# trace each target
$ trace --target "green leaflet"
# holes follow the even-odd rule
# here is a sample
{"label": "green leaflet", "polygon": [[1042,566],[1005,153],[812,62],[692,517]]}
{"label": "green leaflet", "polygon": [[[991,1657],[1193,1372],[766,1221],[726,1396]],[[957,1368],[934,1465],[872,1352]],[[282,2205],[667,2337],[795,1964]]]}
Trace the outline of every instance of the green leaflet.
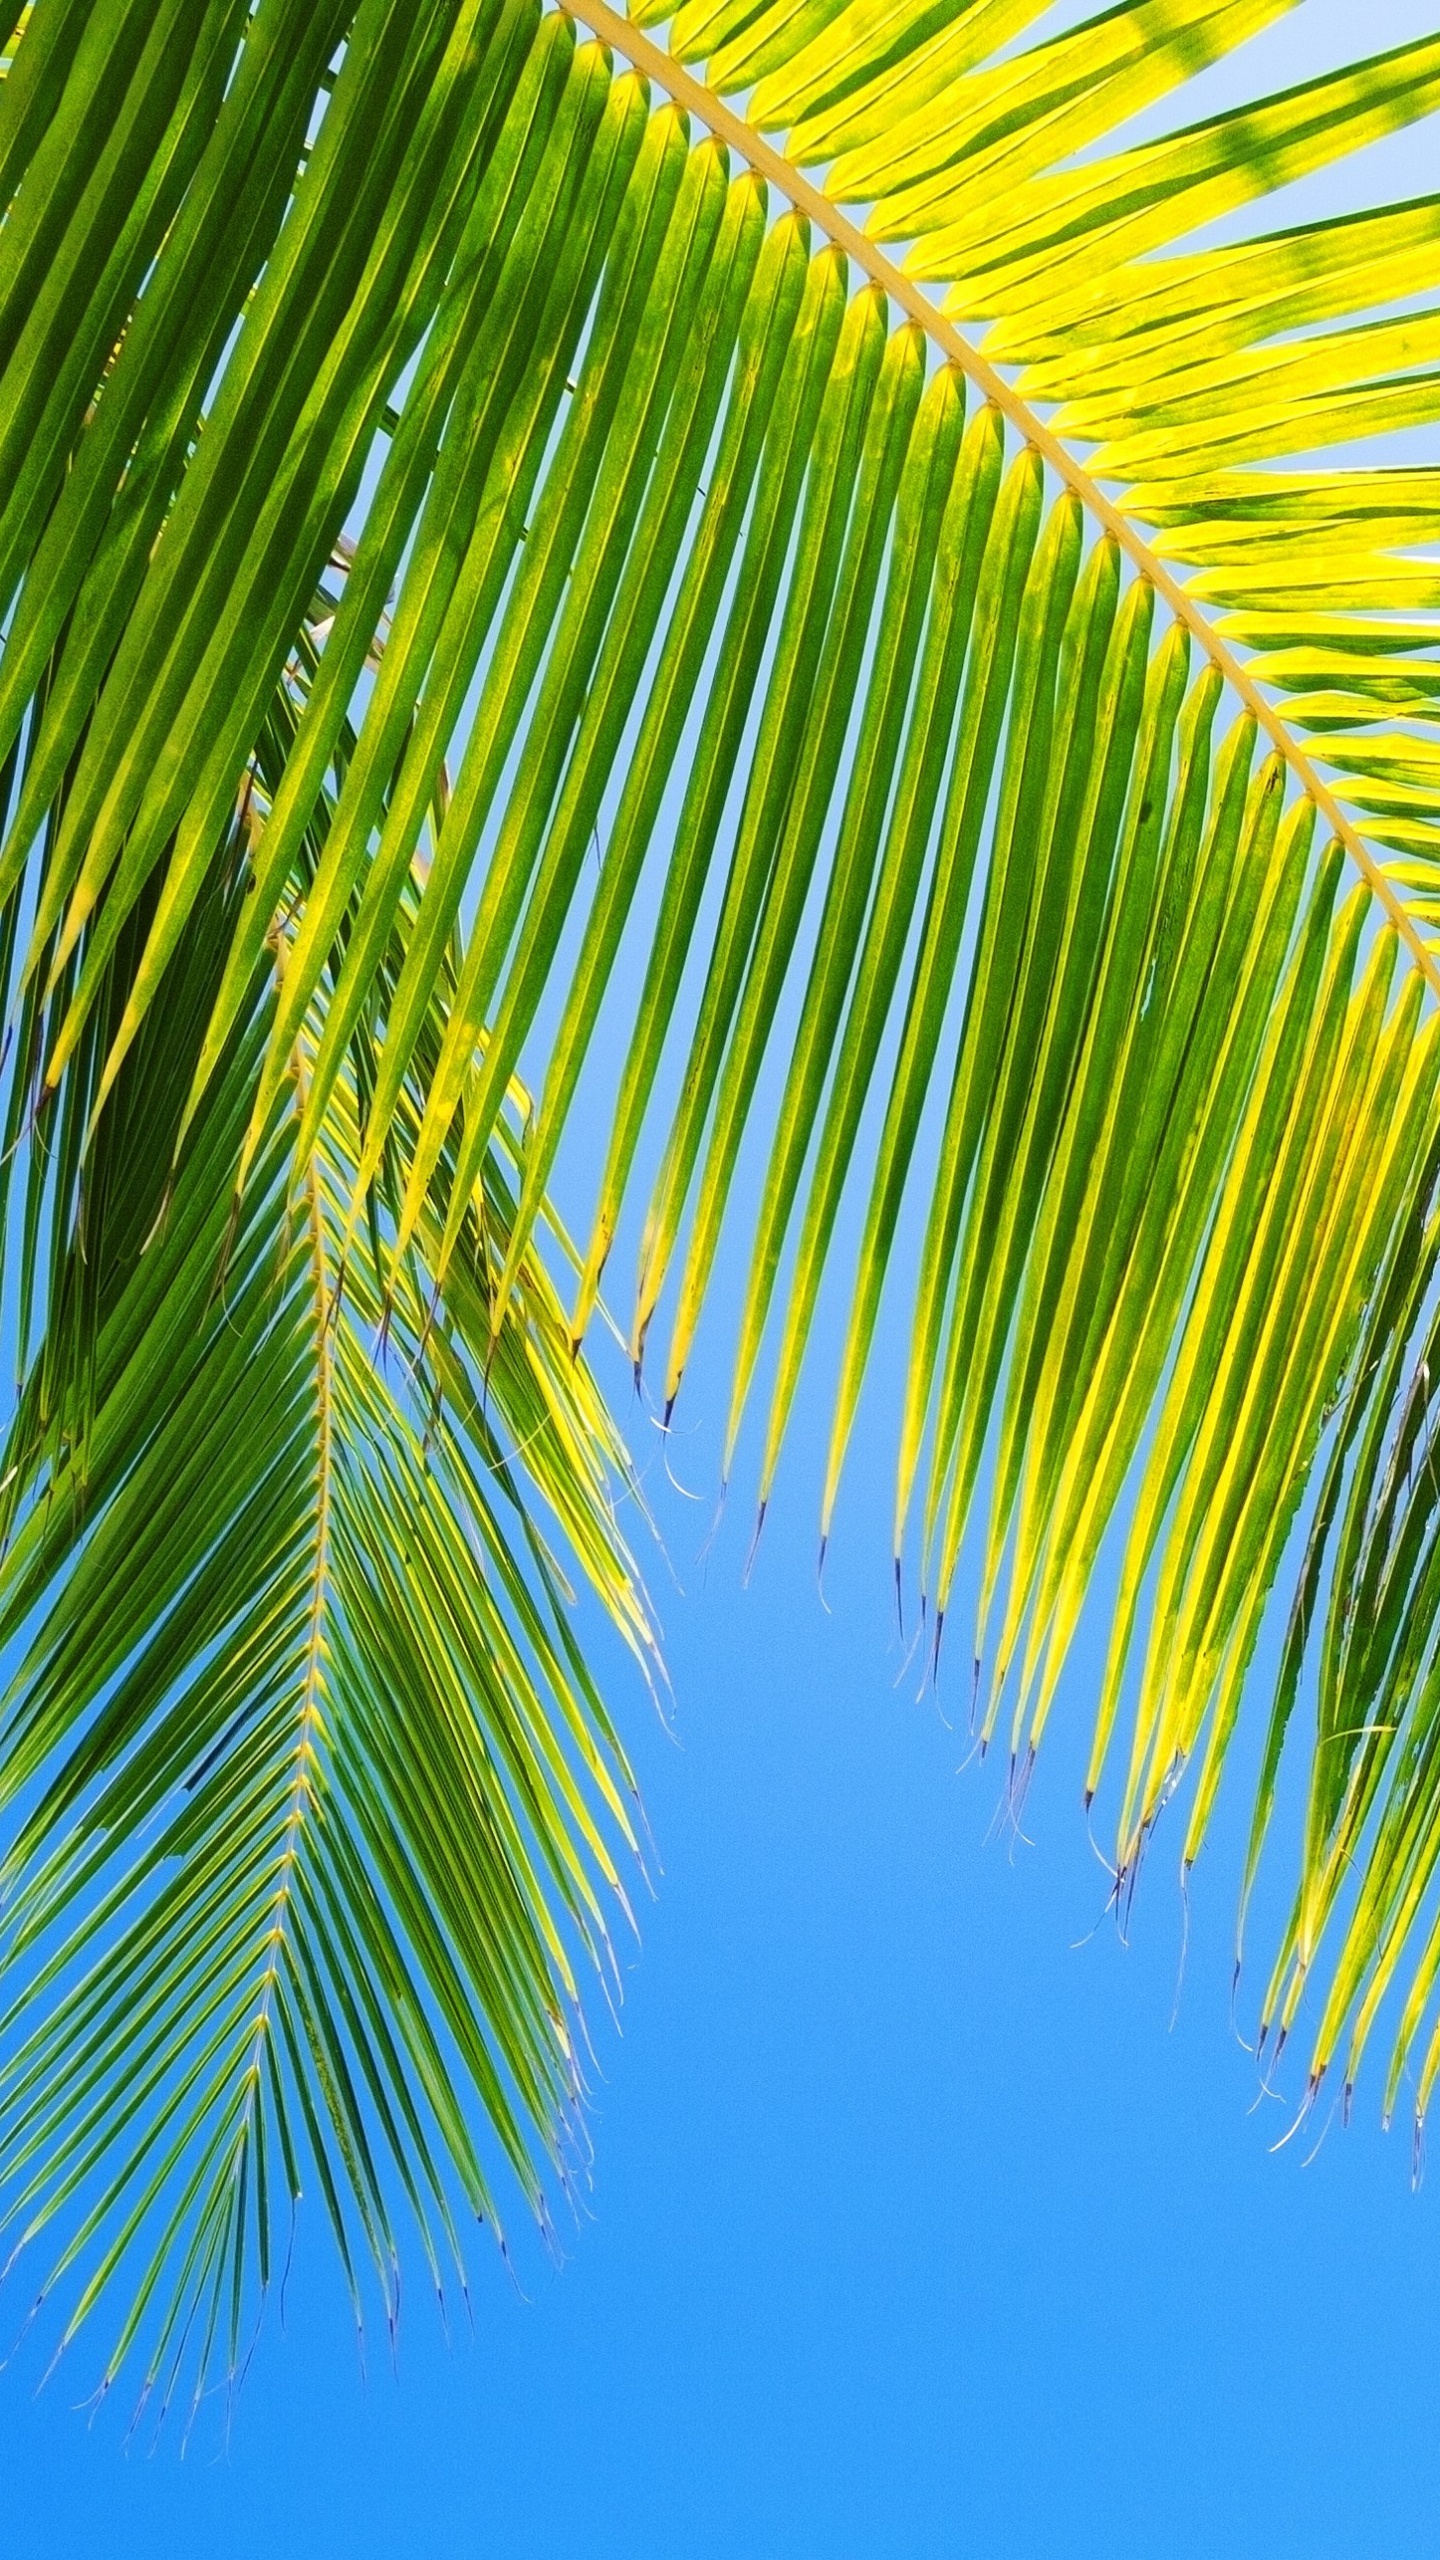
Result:
{"label": "green leaflet", "polygon": [[[759,246],[759,207],[755,190],[743,182],[723,195],[724,159],[701,150],[686,171],[699,182],[694,225],[672,265],[660,262],[658,298],[664,328],[642,432],[653,439],[658,418],[666,419],[648,486],[641,493],[641,467],[633,470],[608,511],[606,482],[598,488],[581,570],[600,557],[612,566],[592,579],[588,618],[563,657],[570,630],[562,624],[495,852],[486,893],[466,957],[462,999],[470,1008],[464,1031],[457,1020],[440,1080],[467,1033],[478,1043],[500,952],[518,925],[523,881],[533,873],[535,884],[488,1042],[485,1070],[467,1099],[460,1177],[479,1163],[525,1030],[537,1006],[548,965],[591,834],[623,721],[633,705],[663,593],[673,573],[696,473],[713,423],[714,407]],[[568,742],[582,721],[542,862],[536,865],[545,810]],[[627,575],[611,586],[632,529],[637,536],[643,503],[655,545],[629,550]],[[591,655],[613,596],[603,655]]]}
{"label": "green leaflet", "polygon": [[615,1121],[574,1321],[577,1336],[592,1307],[661,1053],[758,676],[824,391],[841,326],[845,283],[839,258],[827,250],[812,262],[773,408],[765,421],[765,440],[747,540],[733,584],[733,601],[721,641],[669,864],[635,1024],[617,1098]]}
{"label": "green leaflet", "polygon": [[[666,1404],[674,1400],[713,1261],[720,1223],[744,1127],[810,886],[824,818],[833,793],[900,477],[921,392],[923,359],[918,331],[896,332],[887,347],[854,486],[853,512],[836,586],[837,607],[812,677],[802,675],[807,708],[804,737],[756,928],[729,1048],[716,1090],[715,1110],[667,1367]],[[642,1282],[641,1323],[652,1276]]]}
{"label": "green leaflet", "polygon": [[974,619],[989,643],[983,658],[977,650],[968,672],[946,809],[907,1006],[900,1054],[890,1095],[860,1257],[860,1278],[843,1359],[822,1511],[822,1534],[827,1531],[842,1460],[873,1332],[899,1201],[916,1138],[926,1083],[949,997],[994,763],[998,749],[1019,629],[1022,597],[1037,532],[1041,490],[1038,463],[1028,454],[1016,463],[1004,488],[980,576]]}
{"label": "green leaflet", "polygon": [[672,1127],[641,1245],[641,1267],[632,1345],[637,1361],[663,1279],[720,1067],[721,1053],[777,861],[780,838],[794,786],[796,761],[806,754],[827,621],[837,596],[847,529],[870,413],[881,383],[885,317],[879,296],[866,293],[850,303],[820,404],[796,552],[780,621],[772,676],[761,705],[759,728],[709,966],[682,1081],[681,1104]]}
{"label": "green leaflet", "polygon": [[946,587],[954,566],[946,542],[965,417],[963,380],[947,367],[935,374],[922,401],[899,489],[895,541],[877,650],[831,875],[766,1181],[748,1283],[726,1441],[725,1472],[728,1476],[743,1407],[768,1315],[800,1172],[813,1131],[872,895],[877,892],[886,809],[916,732],[906,720],[929,617],[945,612]]}
{"label": "green leaflet", "polygon": [[[732,386],[701,520],[685,561],[684,582],[611,830],[602,877],[586,923],[584,945],[551,1055],[512,1250],[514,1256],[538,1207],[558,1137],[586,1055],[695,690],[737,544],[805,283],[805,236],[798,221],[781,221],[768,236],[740,325]],[[656,583],[646,576],[645,591],[653,600]],[[513,1274],[507,1269],[500,1284],[502,1297]]]}
{"label": "green leaflet", "polygon": [[[528,476],[515,470],[556,411],[597,259],[641,146],[641,100],[634,88],[608,95],[603,62],[592,50],[580,57],[552,131],[540,124],[541,149],[508,193],[504,212],[525,209],[500,276],[486,279],[501,315],[507,271],[519,265],[521,294],[555,263],[538,329],[523,332],[512,319],[498,351],[488,330],[480,336],[472,380],[485,391],[484,411],[473,419],[460,412],[414,543],[365,731],[347,768],[322,866],[290,960],[272,1041],[270,1067],[251,1128],[259,1135],[266,1101],[284,1075],[288,1044],[306,1009],[353,897],[363,882],[364,902],[351,928],[350,985],[341,990],[333,1040],[317,1064],[315,1110],[319,1110],[353,1023],[367,955],[386,942],[409,867],[413,838],[429,811],[443,742],[521,537]],[[571,190],[588,175],[592,186],[590,221],[567,221]],[[659,133],[652,130],[650,151],[640,163],[639,185],[654,184]],[[436,846],[440,874],[430,893],[443,910],[449,851]],[[377,859],[371,861],[370,833],[383,816],[389,819]],[[557,67],[553,44],[540,76]],[[428,676],[424,716],[417,701]],[[555,105],[540,89],[547,118]],[[546,557],[538,536],[532,560]],[[465,471],[456,497],[449,484]]]}
{"label": "green leaflet", "polygon": [[991,557],[990,538],[1003,450],[998,417],[983,410],[968,432],[940,533],[933,608],[916,684],[916,702],[849,1002],[837,1044],[833,1081],[819,1138],[778,1358],[761,1478],[762,1503],[771,1483],[866,1094],[889,1012],[931,841],[935,807],[944,779],[983,565]]}

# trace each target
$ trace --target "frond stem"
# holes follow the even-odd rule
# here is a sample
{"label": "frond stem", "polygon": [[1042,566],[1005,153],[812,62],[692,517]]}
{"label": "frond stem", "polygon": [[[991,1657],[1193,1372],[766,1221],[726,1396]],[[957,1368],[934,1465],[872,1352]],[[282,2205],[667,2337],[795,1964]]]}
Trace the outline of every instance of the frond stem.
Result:
{"label": "frond stem", "polygon": [[[250,2122],[259,2083],[261,2053],[270,2029],[270,2013],[300,1837],[313,1799],[326,1596],[329,1576],[334,1448],[332,1319],[318,1166],[313,1154],[305,1169],[303,1188],[309,1229],[316,1342],[316,1489],[315,1544],[301,1704],[290,1798],[280,1856],[270,1931],[270,1948],[254,2030],[246,2111],[236,2148],[237,2158]],[[305,1089],[304,1069],[297,1057],[294,1076],[302,1112]]]}

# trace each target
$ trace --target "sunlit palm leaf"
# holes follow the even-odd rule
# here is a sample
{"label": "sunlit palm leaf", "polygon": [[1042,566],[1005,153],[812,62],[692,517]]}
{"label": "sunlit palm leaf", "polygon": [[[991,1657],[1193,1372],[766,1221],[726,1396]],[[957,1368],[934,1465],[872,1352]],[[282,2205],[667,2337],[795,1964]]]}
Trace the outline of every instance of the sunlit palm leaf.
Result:
{"label": "sunlit palm leaf", "polygon": [[[1290,0],[1142,0],[1056,32],[1037,0],[688,0],[661,46],[597,0],[573,3],[614,54],[526,0],[170,11],[41,0],[6,81],[0,349],[16,444],[0,525],[9,634],[0,672],[0,749],[23,749],[0,866],[18,1001],[11,1132],[43,1072],[76,1152],[97,1103],[96,1150],[158,1019],[178,1009],[190,1036],[175,1200],[216,1113],[234,1112],[237,1246],[317,1179],[326,1259],[356,1269],[334,1355],[367,1431],[366,1324],[428,1353],[423,1293],[438,1284],[475,1364],[505,1357],[564,1137],[618,1050],[608,1148],[571,1319],[578,1338],[646,1166],[633,1354],[665,1323],[664,1406],[679,1392],[749,1143],[763,1152],[724,1466],[762,1389],[764,1504],[831,1262],[849,1293],[822,1529],[884,1311],[908,1325],[895,1547],[917,1557],[936,1653],[973,1528],[986,1733],[1004,1721],[1018,1780],[1040,1736],[1107,1539],[1124,1543],[1090,1782],[1123,1735],[1115,1867],[1123,1883],[1182,1772],[1199,1757],[1185,1855],[1202,1839],[1269,1596],[1312,1485],[1311,1541],[1260,1795],[1257,1850],[1297,1698],[1319,1691],[1298,1899],[1268,2011],[1287,2024],[1329,1932],[1318,2069],[1412,1961],[1399,2053],[1426,2027],[1435,1966],[1430,1434],[1440,827],[1435,467],[1324,467],[1326,448],[1435,422],[1440,400],[1431,200],[1211,245],[1208,226],[1440,105],[1440,38],[1126,147],[1125,124],[1277,18]],[[473,1286],[476,1215],[521,1067],[538,1089],[489,1295]],[[247,788],[255,886],[216,941],[214,1003],[183,975]],[[45,1345],[92,1438],[103,1429],[93,1317]],[[425,1659],[418,1591],[366,1581],[372,1638]],[[30,1184],[19,1266],[54,1338],[69,1265],[33,1279],[51,1191]],[[322,643],[276,733],[282,671],[317,609]],[[602,1542],[598,1578],[639,1639],[622,1567]],[[920,1215],[919,1273],[893,1268],[908,1204]],[[371,1517],[348,1553],[374,1577]]]}

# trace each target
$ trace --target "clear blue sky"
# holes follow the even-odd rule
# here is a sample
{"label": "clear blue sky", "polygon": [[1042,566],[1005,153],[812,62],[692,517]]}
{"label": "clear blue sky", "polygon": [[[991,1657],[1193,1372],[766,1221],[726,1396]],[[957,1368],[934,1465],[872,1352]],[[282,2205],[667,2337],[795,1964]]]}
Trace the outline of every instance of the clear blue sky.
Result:
{"label": "clear blue sky", "polygon": [[[665,1872],[628,1970],[622,2034],[596,2009],[595,2173],[584,2222],[562,2226],[563,2268],[516,2221],[514,2282],[482,2239],[472,2263],[473,2329],[447,2345],[415,2271],[394,2373],[377,2339],[364,2383],[318,2221],[302,2229],[282,2321],[273,2307],[226,2445],[205,2425],[182,2462],[178,2432],[123,2454],[123,2406],[88,2426],[73,2404],[90,2368],[82,2356],[36,2399],[33,2357],[0,2375],[5,2552],[54,2560],[490,2560],[949,2560],[1189,2560],[1419,2560],[1440,2550],[1440,2180],[1410,2192],[1408,2136],[1380,2137],[1373,2073],[1350,2131],[1271,2152],[1290,2119],[1258,2087],[1228,2017],[1235,1808],[1200,1871],[1182,1999],[1171,2031],[1182,1927],[1172,1865],[1156,1854],[1126,1948],[1101,1916],[1105,1885],[1077,1808],[1081,1715],[1064,1720],[1026,1812],[1030,1847],[992,1836],[997,1776],[960,1768],[965,1741],[899,1671],[885,1564],[893,1408],[882,1390],[867,1405],[822,1609],[812,1575],[822,1401],[812,1387],[750,1588],[740,1587],[749,1522],[738,1502],[701,1569],[716,1460],[713,1368],[685,1391],[673,1464],[706,1498],[660,1504],[683,1600],[654,1572],[677,1695],[672,1738],[632,1687],[619,1690]],[[1361,14],[1311,0],[1305,44],[1385,44],[1433,24],[1433,7],[1388,0]],[[1433,185],[1427,144],[1412,142],[1374,182]],[[1285,77],[1287,46],[1268,37],[1260,79]],[[1075,1662],[1068,1697],[1082,1708],[1094,1654]]]}
{"label": "clear blue sky", "polygon": [[1284,2113],[1264,2104],[1227,2019],[1232,1866],[1223,1849],[1202,1869],[1183,2000],[1170,2033],[1180,1922],[1171,1866],[1156,1853],[1127,1951],[1098,1920],[1104,1887],[1079,1818],[1072,1724],[1030,1801],[1031,1850],[984,1842],[996,1789],[895,1672],[879,1558],[886,1442],[878,1428],[858,1468],[826,1617],[813,1596],[810,1504],[791,1491],[748,1593],[738,1591],[738,1517],[699,1590],[667,1607],[681,1742],[668,1743],[637,1701],[630,1714],[667,1873],[628,1976],[623,2035],[601,2031],[592,2220],[569,2233],[563,2271],[515,2231],[523,2297],[480,2243],[473,2272],[475,2335],[447,2348],[416,2280],[393,2377],[374,2342],[365,2386],[316,2223],[296,2256],[283,2331],[272,2311],[224,2453],[205,2426],[183,2465],[173,2430],[154,2457],[118,2451],[124,2411],[76,2415],[85,2357],[33,2399],[34,2360],[0,2380],[9,2552],[73,2560],[554,2560],[951,2560],[1292,2560],[1428,2560],[1440,2541],[1440,2184],[1410,2194],[1406,2136],[1379,2137],[1371,2103],[1304,2168],[1296,2145],[1271,2156]]}

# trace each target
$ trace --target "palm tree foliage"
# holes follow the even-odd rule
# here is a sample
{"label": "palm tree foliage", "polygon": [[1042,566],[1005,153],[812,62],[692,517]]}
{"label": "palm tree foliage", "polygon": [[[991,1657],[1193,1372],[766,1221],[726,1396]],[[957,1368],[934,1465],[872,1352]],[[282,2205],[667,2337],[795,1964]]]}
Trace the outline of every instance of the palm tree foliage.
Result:
{"label": "palm tree foliage", "polygon": [[[1309,2000],[1313,2073],[1353,2065],[1382,2003],[1422,2113],[1439,2063],[1440,1507],[1435,1495],[1440,1019],[1440,474],[1325,455],[1440,414],[1439,197],[1254,232],[1243,208],[1440,106],[1440,37],[1178,124],[1172,97],[1294,0],[1138,0],[1056,25],[1041,0],[662,0],[624,21],[586,0],[37,0],[12,35],[0,109],[0,573],[8,1315],[22,1379],[4,1467],[6,2015],[0,2144],[18,2242],[55,2222],[72,2328],[123,2266],[152,2381],[235,2358],[302,2185],[323,2193],[354,2282],[368,2253],[393,2300],[396,2198],[417,2214],[436,2267],[505,2158],[531,2194],[578,2101],[574,1954],[601,1951],[626,1826],[624,1758],[572,1633],[554,1536],[642,1659],[649,1620],[612,1504],[625,1463],[580,1346],[627,1206],[643,1213],[628,1340],[675,1403],[723,1238],[749,1220],[724,1471],[754,1403],[764,1512],[824,1283],[846,1306],[821,1534],[881,1321],[906,1326],[894,1554],[919,1579],[936,1656],[967,1554],[978,1576],[978,1710],[1023,1784],[1103,1553],[1120,1564],[1088,1786],[1113,1769],[1117,1892],[1187,1770],[1186,1862],[1201,1846],[1286,1550],[1304,1548],[1253,1818],[1254,1874],[1287,1740],[1304,1765],[1295,1895],[1261,2014],[1280,2035]],[[574,1264],[549,1194],[579,1108],[610,1132]]]}
{"label": "palm tree foliage", "polygon": [[[155,2300],[146,2388],[171,2388],[187,2347],[243,2354],[248,2258],[264,2281],[309,2167],[324,2194],[359,2311],[357,2253],[372,2256],[391,2317],[399,2275],[384,2163],[413,2207],[438,2284],[443,2250],[460,2260],[455,2201],[493,2220],[493,2172],[475,2138],[476,2103],[538,2209],[537,2148],[574,2135],[582,2080],[572,2021],[577,1946],[603,1957],[617,1846],[631,1842],[625,1759],[572,1634],[547,1515],[628,1640],[644,1655],[649,1622],[609,1500],[623,1457],[539,1255],[527,1250],[511,1311],[492,1341],[494,1267],[507,1255],[523,1158],[504,1129],[479,1172],[441,1288],[429,1278],[440,1217],[394,1275],[377,1257],[408,1144],[402,1106],[365,1247],[344,1254],[361,1126],[357,1043],[312,1146],[297,1147],[323,1002],[313,1008],[244,1196],[233,1201],[234,1170],[273,1016],[273,971],[258,972],[235,1035],[178,1150],[181,1107],[248,881],[250,835],[239,826],[177,952],[172,995],[149,1013],[86,1148],[84,1122],[144,933],[139,912],[49,1122],[30,1139],[25,1238],[50,1238],[45,1329],[27,1365],[6,1452],[4,1639],[19,1659],[6,1699],[8,2049],[0,2121],[17,2247],[69,2217],[50,2282],[90,2251],[66,2336],[140,2239],[136,2292],[111,2371]],[[257,793],[284,736],[289,684],[257,749]]]}

